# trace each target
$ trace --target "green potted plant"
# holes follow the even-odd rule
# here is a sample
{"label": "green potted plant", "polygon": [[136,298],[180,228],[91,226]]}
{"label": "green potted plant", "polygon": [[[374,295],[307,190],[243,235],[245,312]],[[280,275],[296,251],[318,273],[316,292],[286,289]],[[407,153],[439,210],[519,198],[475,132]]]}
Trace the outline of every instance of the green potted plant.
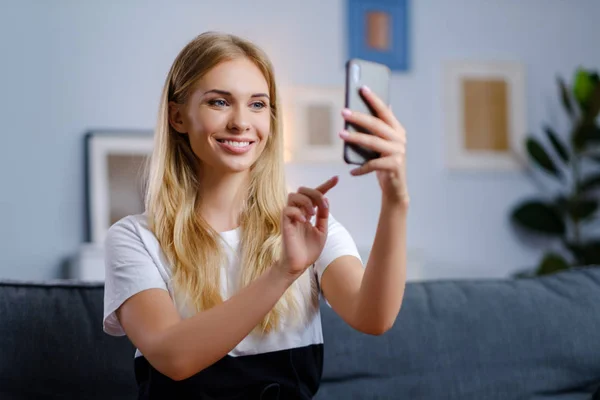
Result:
{"label": "green potted plant", "polygon": [[545,125],[543,135],[527,135],[525,143],[532,176],[541,171],[555,179],[559,190],[541,198],[526,199],[518,204],[511,212],[511,220],[517,227],[535,235],[547,238],[552,249],[545,252],[537,267],[515,274],[516,277],[544,275],[549,274],[576,266],[600,265],[600,232],[594,234],[586,234],[590,225],[595,221],[600,201],[600,127],[597,122],[600,106],[600,79],[597,71],[589,71],[579,67],[576,72],[572,85],[567,85],[560,76],[557,80],[562,103],[571,123],[571,128],[566,137],[561,136],[550,127]]}

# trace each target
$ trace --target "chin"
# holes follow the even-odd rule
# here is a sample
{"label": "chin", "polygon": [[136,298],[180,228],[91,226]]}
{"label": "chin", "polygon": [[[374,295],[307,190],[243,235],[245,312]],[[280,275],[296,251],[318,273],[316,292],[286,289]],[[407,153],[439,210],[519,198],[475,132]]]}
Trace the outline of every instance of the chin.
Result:
{"label": "chin", "polygon": [[240,173],[245,171],[249,171],[252,166],[256,161],[252,156],[252,158],[233,160],[222,160],[221,166],[223,170],[232,173]]}
{"label": "chin", "polygon": [[238,164],[234,165],[230,165],[226,166],[226,170],[231,173],[241,173],[247,171],[249,171],[251,167],[251,164]]}
{"label": "chin", "polygon": [[252,151],[243,155],[227,155],[219,157],[220,158],[219,163],[222,166],[223,170],[233,173],[238,173],[250,170],[257,161],[260,156],[261,152],[257,152],[255,148],[254,151]]}

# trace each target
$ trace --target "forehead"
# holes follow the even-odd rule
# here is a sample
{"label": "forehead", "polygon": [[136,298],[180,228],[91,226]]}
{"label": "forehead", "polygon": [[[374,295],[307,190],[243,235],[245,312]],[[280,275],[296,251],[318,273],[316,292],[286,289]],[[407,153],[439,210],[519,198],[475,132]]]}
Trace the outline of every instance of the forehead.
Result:
{"label": "forehead", "polygon": [[224,90],[230,92],[234,95],[249,95],[260,92],[268,93],[268,84],[260,69],[251,61],[246,58],[240,58],[223,62],[214,67],[199,80],[198,87],[201,90],[210,90],[215,89]]}

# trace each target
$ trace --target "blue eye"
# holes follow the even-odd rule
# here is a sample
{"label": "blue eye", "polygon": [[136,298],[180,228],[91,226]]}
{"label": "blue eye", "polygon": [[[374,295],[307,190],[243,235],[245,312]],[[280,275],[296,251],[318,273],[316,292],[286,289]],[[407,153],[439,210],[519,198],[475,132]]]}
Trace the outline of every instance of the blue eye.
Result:
{"label": "blue eye", "polygon": [[225,100],[221,99],[213,99],[215,100],[210,100],[208,103],[213,106],[222,107],[226,106],[227,104]]}
{"label": "blue eye", "polygon": [[[261,101],[252,103],[253,108],[258,109],[258,110],[262,109],[266,107],[266,104],[263,102],[259,102]],[[256,107],[257,106],[259,107]]]}

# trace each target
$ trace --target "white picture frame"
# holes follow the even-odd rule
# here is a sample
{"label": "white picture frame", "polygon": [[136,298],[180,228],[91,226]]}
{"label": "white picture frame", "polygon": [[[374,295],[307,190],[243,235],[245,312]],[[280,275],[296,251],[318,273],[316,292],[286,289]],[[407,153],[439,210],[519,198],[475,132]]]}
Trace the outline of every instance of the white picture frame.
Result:
{"label": "white picture frame", "polygon": [[[520,62],[448,61],[443,64],[443,105],[445,113],[445,124],[446,166],[452,170],[479,170],[512,171],[524,169],[526,154],[524,142],[527,132],[525,85],[525,76],[524,67]],[[481,143],[489,141],[488,148],[473,148],[481,145],[468,145],[468,141]],[[482,131],[481,139],[472,139]],[[487,123],[489,128],[479,129]],[[480,130],[475,133],[474,125]],[[495,118],[485,118],[491,114]],[[494,137],[500,131],[504,133]],[[498,149],[489,149],[495,145]]]}
{"label": "white picture frame", "polygon": [[344,127],[344,121],[341,112],[344,106],[345,98],[345,87],[294,86],[287,89],[283,98],[284,112],[284,125],[287,160],[295,163],[310,162],[340,163],[343,159],[343,140],[337,135]]}
{"label": "white picture frame", "polygon": [[87,232],[87,242],[103,244],[106,233],[112,224],[124,216],[144,212],[142,185],[145,159],[151,155],[153,147],[153,137],[152,132],[90,132],[85,136],[86,159]]}

